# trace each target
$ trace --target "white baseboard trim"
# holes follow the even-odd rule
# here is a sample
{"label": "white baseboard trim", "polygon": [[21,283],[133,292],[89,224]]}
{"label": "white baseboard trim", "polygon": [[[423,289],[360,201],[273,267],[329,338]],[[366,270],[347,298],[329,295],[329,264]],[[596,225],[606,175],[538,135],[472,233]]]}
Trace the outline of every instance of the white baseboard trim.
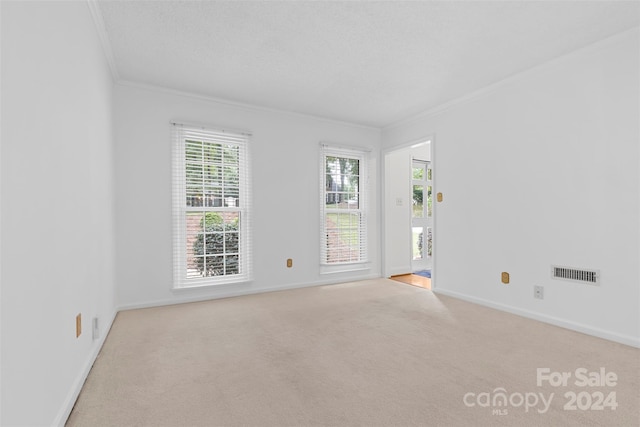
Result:
{"label": "white baseboard trim", "polygon": [[174,298],[158,300],[144,303],[124,304],[118,307],[118,311],[146,308],[150,308],[170,305],[204,301],[242,296],[270,292],[274,292],[302,288],[352,282],[380,278],[380,274],[369,274],[351,278],[332,279],[301,283],[290,284],[281,286],[276,286],[253,289],[234,289],[210,295],[186,296],[182,296]]}
{"label": "white baseboard trim", "polygon": [[60,411],[54,421],[52,425],[63,427],[65,424],[73,408],[91,369],[99,353],[102,348],[119,310],[115,309],[111,315],[106,325],[107,327],[100,331],[100,337],[94,345],[92,350],[80,373],[77,377],[66,398]]}
{"label": "white baseboard trim", "polygon": [[502,304],[456,292],[438,288],[432,290],[437,294],[448,296],[502,311],[539,321],[589,335],[638,348],[640,348],[640,337],[634,337],[592,327],[564,319],[546,315],[536,312]]}

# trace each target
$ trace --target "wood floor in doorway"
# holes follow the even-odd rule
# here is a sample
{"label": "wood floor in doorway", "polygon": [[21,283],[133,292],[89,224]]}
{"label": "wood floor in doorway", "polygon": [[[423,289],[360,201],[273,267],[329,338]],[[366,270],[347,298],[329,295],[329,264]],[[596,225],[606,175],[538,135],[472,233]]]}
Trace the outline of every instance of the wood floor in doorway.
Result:
{"label": "wood floor in doorway", "polygon": [[404,274],[400,275],[391,276],[390,279],[411,285],[425,288],[431,290],[431,279],[429,278],[414,274]]}

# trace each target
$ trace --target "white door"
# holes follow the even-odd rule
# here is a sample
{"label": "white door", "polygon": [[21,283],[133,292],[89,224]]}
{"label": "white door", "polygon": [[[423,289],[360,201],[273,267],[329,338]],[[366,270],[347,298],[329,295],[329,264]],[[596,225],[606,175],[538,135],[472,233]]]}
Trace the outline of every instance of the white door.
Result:
{"label": "white door", "polygon": [[433,238],[433,198],[432,173],[431,162],[417,160],[413,160],[412,165],[412,222],[411,220],[412,232],[411,266],[413,272],[424,270],[430,270],[432,266],[432,260],[433,250],[432,246]]}

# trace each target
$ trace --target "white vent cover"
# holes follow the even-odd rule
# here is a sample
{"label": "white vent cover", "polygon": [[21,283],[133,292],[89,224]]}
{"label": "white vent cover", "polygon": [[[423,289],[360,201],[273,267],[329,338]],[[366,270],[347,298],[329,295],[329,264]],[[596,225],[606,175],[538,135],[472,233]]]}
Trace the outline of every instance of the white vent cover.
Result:
{"label": "white vent cover", "polygon": [[600,283],[600,270],[585,269],[573,268],[574,267],[558,266],[552,265],[551,270],[552,278],[556,279],[565,280],[589,284],[598,286]]}

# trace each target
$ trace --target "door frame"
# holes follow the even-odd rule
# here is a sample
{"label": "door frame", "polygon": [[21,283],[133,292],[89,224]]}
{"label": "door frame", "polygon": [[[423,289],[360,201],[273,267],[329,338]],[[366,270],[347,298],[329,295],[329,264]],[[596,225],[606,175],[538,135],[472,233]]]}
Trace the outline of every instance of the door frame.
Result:
{"label": "door frame", "polygon": [[[434,200],[433,205],[433,249],[431,275],[431,285],[433,290],[437,287],[437,256],[438,239],[439,235],[438,230],[438,203],[435,196],[437,195],[437,179],[436,136],[432,134],[424,137],[412,140],[408,142],[390,147],[384,148],[380,157],[382,176],[381,182],[382,186],[381,203],[381,239],[382,277],[390,277],[390,266],[388,263],[388,251],[386,237],[386,232],[393,228],[393,224],[388,224],[388,219],[389,200],[387,200],[387,194],[388,190],[387,177],[391,175],[393,171],[387,169],[386,159],[389,154],[415,146],[421,143],[429,142],[431,169],[432,167],[432,188]],[[411,221],[411,213],[410,206],[408,206],[407,215]],[[411,168],[411,160],[406,167]],[[410,234],[410,227],[405,233]],[[408,188],[411,183],[407,183]]]}

